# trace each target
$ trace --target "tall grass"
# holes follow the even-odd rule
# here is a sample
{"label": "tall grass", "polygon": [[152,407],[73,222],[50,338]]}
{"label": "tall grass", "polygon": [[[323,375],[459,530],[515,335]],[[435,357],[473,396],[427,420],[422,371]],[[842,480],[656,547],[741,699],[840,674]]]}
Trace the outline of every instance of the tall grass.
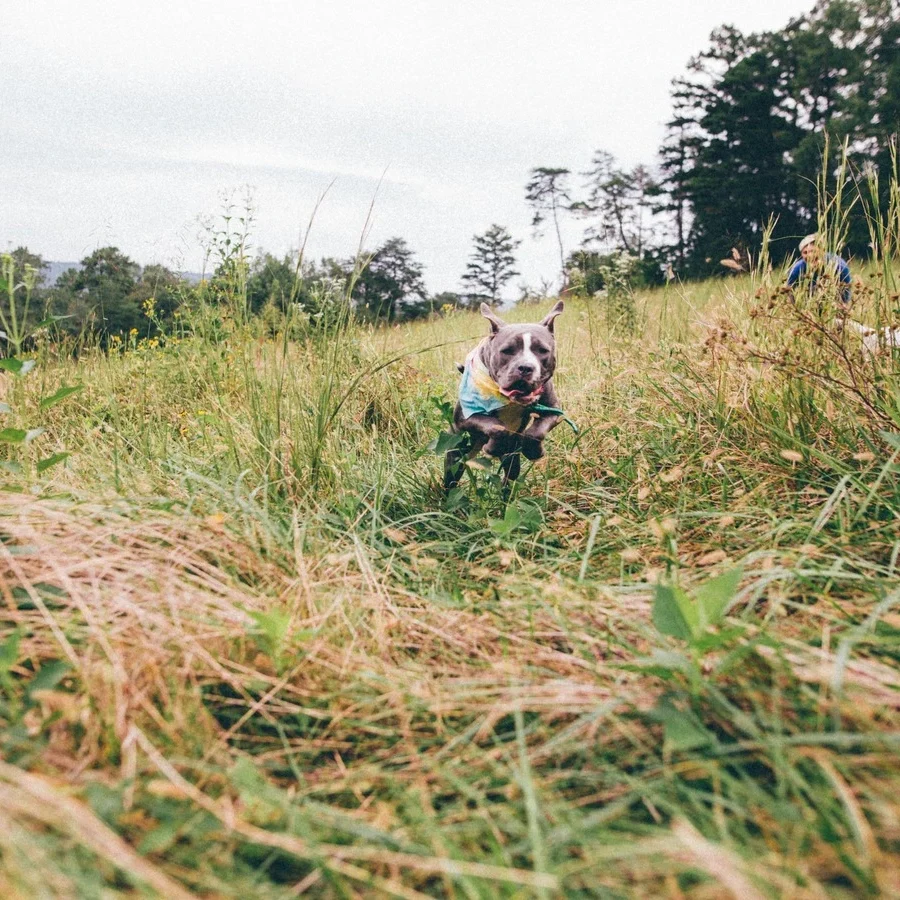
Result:
{"label": "tall grass", "polygon": [[[323,299],[328,324],[289,322],[275,336],[245,317],[213,325],[213,303],[179,339],[111,354],[89,347],[77,358],[44,348],[33,372],[15,382],[23,417],[46,430],[33,440],[43,456],[64,447],[72,456],[44,473],[9,473],[0,509],[0,887],[4,896],[157,896],[738,897],[875,897],[899,893],[899,540],[893,356],[868,357],[809,297],[788,297],[765,264],[746,277],[637,294],[637,336],[614,333],[591,300],[571,301],[559,323],[558,392],[580,434],[558,429],[508,505],[485,473],[475,473],[464,504],[449,510],[440,490],[440,460],[424,448],[445,425],[441,405],[456,392],[455,362],[484,331],[483,319],[468,313],[383,330],[355,323],[341,288]],[[859,321],[889,323],[897,221],[895,208],[877,225],[880,271],[856,290]],[[57,387],[78,382],[83,390],[50,407],[39,402]],[[510,318],[534,319],[533,309],[520,306]]]}

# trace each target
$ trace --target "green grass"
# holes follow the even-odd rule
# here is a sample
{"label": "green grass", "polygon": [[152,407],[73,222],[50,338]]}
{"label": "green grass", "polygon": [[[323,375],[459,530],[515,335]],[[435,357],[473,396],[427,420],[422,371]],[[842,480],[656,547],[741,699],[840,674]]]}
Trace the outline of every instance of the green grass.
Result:
{"label": "green grass", "polygon": [[[559,321],[558,393],[580,432],[560,427],[547,439],[548,458],[527,469],[508,506],[487,473],[475,473],[450,509],[440,489],[441,461],[425,447],[446,425],[439,405],[456,394],[456,362],[485,331],[483,318],[467,313],[387,330],[345,324],[294,340],[260,335],[251,322],[110,355],[86,348],[77,359],[45,344],[27,376],[4,375],[9,427],[47,430],[26,443],[10,443],[0,513],[0,818],[0,893],[9,897],[209,896],[678,897],[875,897],[900,892],[900,610],[900,493],[896,485],[895,360],[866,358],[809,305],[778,293],[776,275],[754,275],[639,294],[637,338],[612,333],[596,302],[572,299]],[[890,292],[873,274],[856,313],[861,321],[889,320]],[[65,451],[69,458],[37,475],[35,464]],[[81,390],[42,408],[61,386]],[[537,311],[519,307],[509,317],[527,322]]]}

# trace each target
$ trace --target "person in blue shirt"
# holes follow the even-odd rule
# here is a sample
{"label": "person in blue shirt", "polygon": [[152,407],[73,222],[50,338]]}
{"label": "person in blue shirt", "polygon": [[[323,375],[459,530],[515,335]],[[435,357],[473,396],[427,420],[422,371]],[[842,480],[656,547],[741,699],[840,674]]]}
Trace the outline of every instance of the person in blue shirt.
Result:
{"label": "person in blue shirt", "polygon": [[801,257],[791,268],[787,277],[787,286],[792,287],[800,281],[808,281],[810,293],[815,292],[820,276],[825,275],[835,279],[840,285],[838,297],[843,308],[849,307],[851,302],[851,273],[845,260],[835,254],[822,252],[818,245],[818,235],[812,234],[803,238],[799,245]]}

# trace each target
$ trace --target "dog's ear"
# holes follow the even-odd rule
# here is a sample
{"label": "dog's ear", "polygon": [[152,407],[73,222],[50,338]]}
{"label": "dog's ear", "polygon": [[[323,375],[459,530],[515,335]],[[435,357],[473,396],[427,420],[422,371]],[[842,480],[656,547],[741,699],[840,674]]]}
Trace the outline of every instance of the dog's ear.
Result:
{"label": "dog's ear", "polygon": [[480,309],[482,315],[489,320],[492,334],[495,334],[503,327],[507,324],[497,317],[489,305],[485,303],[482,303]]}
{"label": "dog's ear", "polygon": [[557,302],[540,324],[547,328],[550,332],[554,332],[554,319],[564,311],[564,304],[562,300],[558,300]]}

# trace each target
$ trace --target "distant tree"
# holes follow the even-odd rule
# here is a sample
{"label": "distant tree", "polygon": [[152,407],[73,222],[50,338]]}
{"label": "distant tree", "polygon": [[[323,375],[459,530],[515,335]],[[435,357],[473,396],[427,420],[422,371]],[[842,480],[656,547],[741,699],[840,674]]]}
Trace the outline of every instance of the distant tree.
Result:
{"label": "distant tree", "polygon": [[586,296],[592,296],[601,290],[609,288],[608,277],[610,271],[621,271],[625,257],[629,257],[628,272],[628,282],[631,288],[643,288],[662,284],[664,279],[662,267],[654,254],[648,250],[641,259],[620,250],[604,253],[586,249],[581,249],[571,253],[567,260],[568,271],[574,275],[570,280],[570,286]]}
{"label": "distant tree", "polygon": [[641,259],[653,236],[653,198],[659,191],[648,169],[641,164],[628,171],[619,167],[614,155],[599,149],[594,155],[591,168],[587,173],[588,200],[573,204],[574,211],[595,221],[587,231],[588,242],[595,240],[609,247],[621,249]]}
{"label": "distant tree", "polygon": [[717,270],[718,262],[736,245],[758,250],[767,221],[777,217],[780,234],[795,235],[809,229],[814,213],[803,203],[800,177],[791,160],[803,132],[794,121],[789,102],[790,67],[781,64],[787,54],[782,35],[766,33],[746,36],[733,27],[721,27],[712,34],[710,47],[689,63],[689,75],[673,83],[678,112],[669,131],[665,177],[668,189],[677,189],[671,203],[683,213],[683,198],[687,197],[690,207],[690,230],[683,242],[683,255],[692,274],[706,274]]}
{"label": "distant tree", "polygon": [[46,271],[49,267],[40,254],[33,253],[26,246],[19,246],[14,250],[10,251],[8,255],[12,257],[15,269],[18,274],[19,278],[23,277],[27,267],[33,268],[35,275],[35,286],[40,287],[44,285],[46,278]]}
{"label": "distant tree", "polygon": [[252,263],[247,281],[247,298],[250,311],[257,314],[267,303],[272,303],[282,310],[286,308],[288,303],[297,299],[300,287],[298,283],[297,260],[289,254],[280,259],[264,251]]}
{"label": "distant tree", "polygon": [[532,226],[538,231],[548,218],[553,222],[559,249],[561,269],[565,280],[565,254],[560,225],[560,215],[570,209],[572,203],[568,182],[571,170],[564,168],[537,167],[531,170],[531,176],[526,188],[526,200],[533,209]]}
{"label": "distant tree", "polygon": [[691,162],[693,155],[692,147],[694,123],[687,110],[680,106],[677,93],[673,93],[673,99],[676,105],[675,114],[667,125],[667,135],[659,151],[659,167],[660,177],[659,192],[655,197],[654,210],[669,221],[669,235],[663,242],[664,254],[680,271],[684,269],[691,216],[689,185]]}
{"label": "distant tree", "polygon": [[494,223],[484,234],[473,236],[474,248],[461,280],[474,300],[470,305],[474,306],[483,301],[487,302],[492,306],[497,306],[501,301],[500,292],[510,279],[519,274],[515,267],[515,250],[522,242],[513,239],[507,229]]}
{"label": "distant tree", "polygon": [[402,238],[395,237],[388,240],[373,252],[353,288],[353,298],[356,302],[359,313],[365,318],[392,323],[400,319],[418,317],[425,314],[428,302],[423,277],[423,267],[414,257],[414,253]]}
{"label": "distant tree", "polygon": [[[189,291],[189,286],[177,275],[162,265],[152,264],[144,267],[139,279],[129,293],[127,299],[128,303],[139,309],[147,320],[142,323],[141,330],[143,334],[149,334],[157,329],[156,323],[165,324],[170,322],[176,309],[181,305],[182,299]],[[150,322],[151,314],[154,321]]]}
{"label": "distant tree", "polygon": [[[767,223],[776,222],[768,250],[776,262],[795,252],[798,237],[816,228],[821,177],[832,191],[837,171],[833,161],[822,166],[826,138],[833,149],[845,146],[854,180],[877,174],[881,212],[888,210],[893,146],[900,129],[900,0],[819,0],[809,12],[793,19],[781,30],[747,34],[723,25],[712,33],[708,47],[689,61],[687,73],[673,82],[674,111],[659,158],[663,193],[655,208],[672,216],[669,253],[687,274],[704,275],[719,269],[718,261],[736,247],[758,253]],[[863,205],[859,202],[848,214],[844,249],[851,254],[867,255],[870,237]]]}
{"label": "distant tree", "polygon": [[115,247],[105,247],[95,251],[82,261],[80,270],[69,269],[60,276],[50,298],[51,309],[54,313],[67,316],[62,327],[76,334],[87,327],[107,335],[126,334],[133,328],[144,330],[147,321],[139,302],[132,294],[140,274],[140,266]]}

